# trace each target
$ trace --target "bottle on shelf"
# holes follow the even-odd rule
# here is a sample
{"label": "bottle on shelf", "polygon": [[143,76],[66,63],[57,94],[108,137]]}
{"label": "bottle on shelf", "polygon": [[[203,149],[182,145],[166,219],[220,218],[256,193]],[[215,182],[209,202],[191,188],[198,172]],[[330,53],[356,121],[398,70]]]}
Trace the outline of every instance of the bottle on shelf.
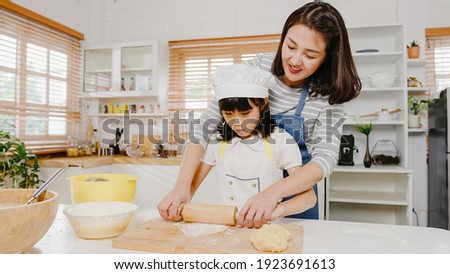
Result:
{"label": "bottle on shelf", "polygon": [[124,86],[125,90],[130,91],[135,90],[135,81],[134,77],[124,77]]}
{"label": "bottle on shelf", "polygon": [[149,91],[153,90],[152,89],[152,77],[148,77],[147,81],[147,85],[146,89]]}
{"label": "bottle on shelf", "polygon": [[125,91],[125,81],[124,77],[121,77],[121,86],[120,90],[123,91]]}
{"label": "bottle on shelf", "polygon": [[93,128],[92,119],[90,119],[89,118],[87,127],[86,132],[86,140],[89,144],[90,143],[93,137]]}
{"label": "bottle on shelf", "polygon": [[112,100],[109,101],[108,114],[113,114],[114,112],[114,104]]}
{"label": "bottle on shelf", "polygon": [[91,150],[93,155],[97,154],[99,150],[100,146],[100,141],[99,141],[97,129],[93,129],[93,135],[91,141]]}
{"label": "bottle on shelf", "polygon": [[121,114],[121,110],[119,105],[116,105],[115,109],[114,110],[114,114]]}
{"label": "bottle on shelf", "polygon": [[132,91],[130,90],[134,90],[136,89],[135,86],[135,82],[134,77],[130,77],[130,85],[128,90]]}

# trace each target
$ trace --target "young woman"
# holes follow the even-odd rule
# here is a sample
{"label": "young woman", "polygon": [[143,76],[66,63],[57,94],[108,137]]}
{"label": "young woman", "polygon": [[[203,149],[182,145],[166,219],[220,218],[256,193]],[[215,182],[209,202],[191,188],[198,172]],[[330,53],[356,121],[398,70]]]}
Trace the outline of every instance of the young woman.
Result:
{"label": "young woman", "polygon": [[[275,127],[275,123],[271,116],[267,101],[268,90],[274,82],[274,78],[271,73],[243,64],[219,67],[212,77],[212,81],[222,117],[217,127],[217,135],[211,138],[192,183],[191,192],[192,198],[198,187],[213,167],[215,167],[223,204],[233,205],[240,209],[244,206],[249,198],[283,178],[283,170],[287,171],[290,176],[300,169],[302,161],[299,149],[295,141],[290,134]],[[312,188],[291,199],[277,204],[268,220],[274,220],[295,213],[300,213],[314,206],[316,202],[316,196]]]}
{"label": "young woman", "polygon": [[[291,133],[300,148],[303,159],[303,165],[299,171],[277,182],[250,198],[239,212],[238,225],[257,228],[268,221],[279,199],[303,192],[313,187],[323,178],[331,173],[337,162],[344,113],[342,104],[356,97],[361,89],[361,85],[351,53],[347,30],[343,19],[338,11],[328,3],[320,2],[311,2],[294,11],[287,19],[282,31],[280,43],[276,54],[264,54],[246,63],[271,72],[276,78],[276,85],[269,90],[269,105],[278,126]],[[221,120],[217,101],[212,101],[200,119],[201,123],[195,128],[190,137],[191,143],[187,145],[175,187],[158,205],[160,215],[167,220],[181,220],[180,214],[184,204],[190,201],[190,190],[192,179],[209,140],[203,129],[204,125],[212,119]],[[317,206],[296,217],[318,219]]]}

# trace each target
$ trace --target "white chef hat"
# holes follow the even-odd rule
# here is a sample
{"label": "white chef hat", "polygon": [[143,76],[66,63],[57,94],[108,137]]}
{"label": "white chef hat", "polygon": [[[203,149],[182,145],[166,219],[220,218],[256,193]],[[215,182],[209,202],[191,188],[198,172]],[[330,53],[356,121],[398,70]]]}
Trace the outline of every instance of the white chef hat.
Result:
{"label": "white chef hat", "polygon": [[217,100],[228,98],[240,97],[247,98],[264,98],[268,97],[268,91],[271,86],[275,84],[275,80],[273,75],[270,72],[262,70],[258,68],[243,64],[235,64],[237,65],[222,66],[217,68],[211,78],[211,82],[214,87]]}

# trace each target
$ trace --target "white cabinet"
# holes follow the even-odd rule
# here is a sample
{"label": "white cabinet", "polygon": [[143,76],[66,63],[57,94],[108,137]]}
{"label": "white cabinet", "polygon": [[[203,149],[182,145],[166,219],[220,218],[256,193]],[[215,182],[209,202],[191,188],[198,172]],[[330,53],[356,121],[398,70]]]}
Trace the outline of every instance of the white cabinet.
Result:
{"label": "white cabinet", "polygon": [[[428,180],[427,157],[427,138],[428,118],[426,112],[422,112],[420,115],[421,128],[409,128],[408,131],[409,135],[408,139],[409,147],[409,158],[410,166],[413,171],[414,180],[413,181],[413,206],[416,215],[412,224],[426,227],[428,223]],[[422,83],[422,86],[412,87],[408,87],[408,96],[418,96],[422,97],[428,95],[428,90],[425,84],[425,70],[426,60],[422,58],[417,59],[407,59],[407,73],[408,77],[414,77]]]}
{"label": "white cabinet", "polygon": [[168,46],[159,41],[140,42],[100,45],[84,48],[84,91],[82,96],[85,111],[88,117],[94,121],[94,125],[100,126],[102,121],[109,118],[115,118],[123,120],[125,116],[131,118],[142,119],[167,115],[167,102]]}
{"label": "white cabinet", "polygon": [[363,222],[396,224],[407,225],[412,224],[412,188],[411,171],[406,169],[390,169],[380,168],[376,166],[367,169],[361,168],[337,168],[327,183],[327,199],[328,201],[326,211],[328,220],[352,221]]}
{"label": "white cabinet", "polygon": [[[360,152],[354,154],[355,166],[337,166],[332,174],[326,180],[326,219],[352,221],[384,223],[410,225],[412,221],[412,170],[409,169],[408,158],[407,94],[406,75],[406,43],[404,43],[404,29],[402,24],[389,25],[356,27],[348,28],[349,35],[354,58],[363,85],[360,95],[355,99],[345,105],[345,111],[349,119],[344,123],[343,134],[352,134],[355,138],[355,144]],[[397,148],[400,160],[398,164],[384,165],[373,165],[369,168],[365,168],[362,164],[366,148],[366,136],[355,130],[355,125],[372,123],[374,127],[369,137],[369,150],[371,151],[378,140],[389,140],[394,142]],[[393,84],[389,86],[377,87],[370,86],[368,79],[377,72],[387,72],[396,76]],[[379,119],[376,115],[361,119],[359,116],[376,113],[384,109],[393,110],[399,108],[403,111],[391,115],[386,119]]]}

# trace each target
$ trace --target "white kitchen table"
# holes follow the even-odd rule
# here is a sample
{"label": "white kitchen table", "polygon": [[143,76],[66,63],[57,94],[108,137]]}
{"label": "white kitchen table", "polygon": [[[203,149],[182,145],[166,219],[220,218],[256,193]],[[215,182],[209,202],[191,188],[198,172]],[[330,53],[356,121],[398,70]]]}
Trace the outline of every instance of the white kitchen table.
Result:
{"label": "white kitchen table", "polygon": [[[440,229],[410,226],[333,221],[290,219],[282,219],[277,223],[292,223],[302,225],[304,229],[303,253],[308,254],[409,254],[427,253],[429,254],[440,253],[450,254],[450,231]],[[86,253],[93,254],[116,253],[144,253],[146,252],[112,248],[112,239],[94,240],[86,240],[78,238],[61,210],[65,205],[61,205],[55,220],[48,232],[37,244],[25,253],[66,254],[81,254]],[[159,216],[157,211],[153,209],[139,209],[134,215],[128,229]]]}

